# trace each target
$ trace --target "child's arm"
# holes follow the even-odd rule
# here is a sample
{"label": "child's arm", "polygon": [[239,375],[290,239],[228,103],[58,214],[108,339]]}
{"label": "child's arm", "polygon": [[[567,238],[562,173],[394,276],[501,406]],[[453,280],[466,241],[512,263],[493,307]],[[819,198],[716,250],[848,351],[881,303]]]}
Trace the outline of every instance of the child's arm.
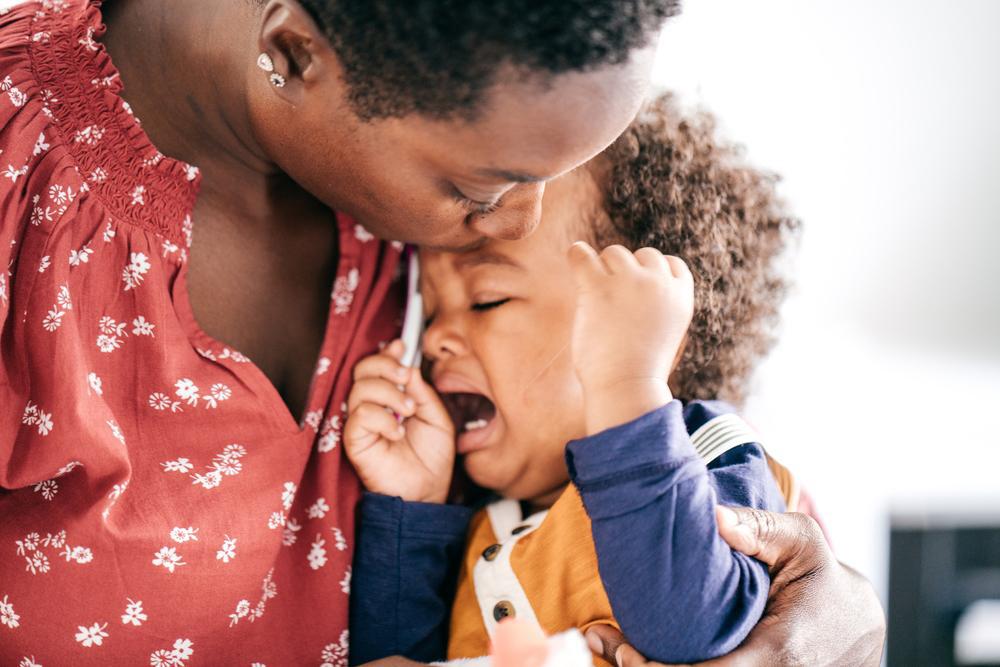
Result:
{"label": "child's arm", "polygon": [[[690,441],[680,403],[675,401],[628,423],[570,444],[567,453],[571,474],[590,517],[601,577],[613,610],[626,638],[648,658],[665,662],[697,662],[729,653],[741,643],[762,615],[770,583],[765,565],[732,549],[719,536],[715,521],[716,504],[738,505],[782,512],[784,504],[773,481],[761,446],[751,443],[737,446],[705,466]],[[696,404],[688,413],[706,408],[704,404]]]}
{"label": "child's arm", "polygon": [[418,370],[401,366],[402,344],[396,340],[381,353],[365,359],[355,368],[355,382],[348,401],[349,416],[344,431],[344,449],[369,492],[362,501],[357,529],[357,543],[352,573],[351,616],[351,664],[358,664],[395,654],[426,661],[442,658],[446,652],[448,617],[471,510],[444,504],[454,463],[454,428],[435,391],[422,380]]}
{"label": "child's arm", "polygon": [[467,526],[474,511],[461,506],[412,502],[405,502],[400,498],[368,493],[362,500],[352,575],[352,588],[350,602],[350,654],[352,666],[397,654],[422,663],[440,659],[446,655],[450,612],[466,537]]}
{"label": "child's arm", "polygon": [[575,243],[568,253],[577,289],[577,304],[572,345],[575,369],[583,389],[588,437],[568,447],[569,468],[591,518],[600,572],[614,612],[626,636],[642,653],[666,662],[684,662],[715,657],[736,647],[760,618],[770,583],[764,565],[731,550],[718,534],[715,526],[716,482],[723,501],[774,509],[762,500],[771,478],[759,449],[750,446],[725,454],[710,473],[696,454],[687,432],[680,403],[672,400],[667,380],[680,354],[693,311],[693,277],[683,261],[646,247],[633,253],[618,245],[607,248],[599,255],[587,243]]}

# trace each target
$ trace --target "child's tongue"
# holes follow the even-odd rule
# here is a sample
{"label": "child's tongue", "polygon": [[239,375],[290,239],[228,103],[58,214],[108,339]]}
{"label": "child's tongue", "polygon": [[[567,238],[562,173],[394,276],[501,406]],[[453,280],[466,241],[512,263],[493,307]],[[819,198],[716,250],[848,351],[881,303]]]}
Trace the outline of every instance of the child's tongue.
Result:
{"label": "child's tongue", "polygon": [[448,393],[441,396],[444,404],[456,428],[456,435],[484,428],[495,417],[496,409],[493,403],[486,397],[480,394],[470,393]]}

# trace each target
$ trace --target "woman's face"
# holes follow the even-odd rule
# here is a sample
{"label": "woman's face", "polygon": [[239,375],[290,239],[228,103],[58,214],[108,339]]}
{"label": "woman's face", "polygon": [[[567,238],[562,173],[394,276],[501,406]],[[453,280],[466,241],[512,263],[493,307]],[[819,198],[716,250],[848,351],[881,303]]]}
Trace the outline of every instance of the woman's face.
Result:
{"label": "woman's face", "polygon": [[[485,238],[514,239],[528,235],[539,223],[545,183],[593,157],[619,136],[633,119],[646,93],[652,48],[636,52],[629,62],[590,71],[562,74],[543,83],[531,77],[504,76],[485,95],[475,119],[434,120],[419,114],[362,122],[348,106],[342,80],[330,68],[312,84],[304,87],[293,115],[284,105],[258,102],[256,124],[260,142],[279,167],[326,204],[353,217],[378,236],[441,249],[470,248]],[[266,89],[254,93],[261,96],[280,94]]]}

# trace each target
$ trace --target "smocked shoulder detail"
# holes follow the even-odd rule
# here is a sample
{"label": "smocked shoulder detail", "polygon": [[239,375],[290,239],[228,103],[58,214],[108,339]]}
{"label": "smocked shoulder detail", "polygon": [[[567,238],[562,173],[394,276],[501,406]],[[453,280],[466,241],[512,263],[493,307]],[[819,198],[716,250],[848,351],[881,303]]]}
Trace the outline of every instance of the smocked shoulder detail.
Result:
{"label": "smocked shoulder detail", "polygon": [[33,4],[34,10],[26,39],[32,71],[48,115],[63,144],[75,161],[90,191],[101,199],[111,215],[122,221],[160,235],[184,247],[190,246],[191,217],[201,177],[196,167],[165,156],[156,149],[120,94],[123,87],[119,74],[104,46],[98,41],[105,31],[100,11],[101,0],[44,0]]}

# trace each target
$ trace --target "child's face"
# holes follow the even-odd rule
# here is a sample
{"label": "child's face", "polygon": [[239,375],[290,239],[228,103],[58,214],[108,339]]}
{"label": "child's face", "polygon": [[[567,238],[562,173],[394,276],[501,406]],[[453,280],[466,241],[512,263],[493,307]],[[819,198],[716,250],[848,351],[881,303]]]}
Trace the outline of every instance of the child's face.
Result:
{"label": "child's face", "polygon": [[582,390],[574,370],[570,345],[576,295],[565,252],[583,229],[582,214],[598,203],[598,193],[589,174],[573,172],[549,184],[544,195],[542,221],[536,233],[520,241],[492,241],[479,249],[458,254],[421,251],[422,285],[426,311],[433,319],[424,336],[423,351],[432,363],[431,378],[456,423],[458,453],[464,456],[465,469],[476,483],[512,498],[547,501],[569,480],[563,454],[566,442],[585,435]]}

